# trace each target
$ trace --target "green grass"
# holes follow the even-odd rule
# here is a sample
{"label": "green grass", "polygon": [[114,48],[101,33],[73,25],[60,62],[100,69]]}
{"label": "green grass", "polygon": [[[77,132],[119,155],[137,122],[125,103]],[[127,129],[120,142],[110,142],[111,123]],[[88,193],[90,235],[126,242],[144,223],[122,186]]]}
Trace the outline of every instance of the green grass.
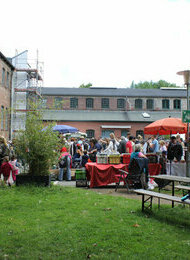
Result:
{"label": "green grass", "polygon": [[15,187],[11,188],[0,188],[0,259],[107,259],[190,259],[189,253],[190,249],[190,209],[179,206],[173,209],[168,205],[162,205],[159,211],[155,205],[152,212],[145,214],[141,213],[141,201],[106,195],[99,194],[87,189],[56,187],[47,188],[27,187]]}

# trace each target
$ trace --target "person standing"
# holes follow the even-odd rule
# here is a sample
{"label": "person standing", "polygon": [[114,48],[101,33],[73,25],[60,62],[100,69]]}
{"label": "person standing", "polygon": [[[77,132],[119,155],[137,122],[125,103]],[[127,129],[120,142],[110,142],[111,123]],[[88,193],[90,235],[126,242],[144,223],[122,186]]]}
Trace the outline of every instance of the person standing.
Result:
{"label": "person standing", "polygon": [[123,136],[121,136],[121,142],[120,140],[118,150],[120,154],[126,153],[126,142],[127,144],[125,137]]}
{"label": "person standing", "polygon": [[129,136],[129,140],[126,145],[126,152],[131,154],[133,151],[133,145],[132,144],[133,136]]}
{"label": "person standing", "polygon": [[65,147],[64,146],[61,150],[61,154],[59,158],[59,173],[58,180],[61,181],[63,180],[64,170],[65,168],[66,170],[66,179],[67,181],[71,181],[71,170],[72,164],[71,155],[67,152],[67,148]]}
{"label": "person standing", "polygon": [[150,145],[152,149],[153,154],[154,153],[157,153],[159,150],[159,144],[157,138],[156,140],[156,135],[153,135],[152,138],[152,143]]}

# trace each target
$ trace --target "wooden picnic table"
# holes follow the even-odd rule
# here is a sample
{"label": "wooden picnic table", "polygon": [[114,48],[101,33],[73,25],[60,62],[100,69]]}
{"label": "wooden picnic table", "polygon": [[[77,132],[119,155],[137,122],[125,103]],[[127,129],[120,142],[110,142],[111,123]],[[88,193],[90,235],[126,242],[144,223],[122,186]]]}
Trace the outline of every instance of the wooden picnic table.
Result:
{"label": "wooden picnic table", "polygon": [[[156,179],[165,180],[166,180],[172,183],[172,196],[174,196],[175,190],[175,188],[174,183],[177,182],[190,183],[190,178],[188,177],[175,176],[169,175],[156,175],[152,176],[149,176]],[[174,207],[174,201],[172,201],[172,207]],[[160,188],[159,186],[159,190],[160,192]]]}

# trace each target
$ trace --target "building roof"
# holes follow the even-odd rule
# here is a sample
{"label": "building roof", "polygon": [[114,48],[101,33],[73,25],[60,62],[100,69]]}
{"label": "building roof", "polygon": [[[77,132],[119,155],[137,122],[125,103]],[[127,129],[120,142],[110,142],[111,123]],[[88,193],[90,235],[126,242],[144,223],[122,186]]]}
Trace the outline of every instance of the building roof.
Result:
{"label": "building roof", "polygon": [[6,58],[0,51],[0,59],[2,59],[12,70],[16,69],[14,67],[11,63],[8,58]]}
{"label": "building roof", "polygon": [[177,90],[172,89],[166,90],[168,89],[141,89],[121,88],[92,88],[94,87],[88,88],[55,88],[51,87],[51,88],[47,87],[43,87],[42,90],[42,95],[55,96],[103,96],[116,97],[114,96],[121,97],[178,97],[183,98],[181,97],[186,97],[187,94],[185,89],[175,89]]}
{"label": "building roof", "polygon": [[82,122],[80,121],[87,122],[91,121],[98,122],[102,121],[105,122],[153,122],[160,119],[168,117],[180,117],[181,119],[181,112],[165,111],[146,111],[146,114],[142,111],[95,111],[85,110],[87,111],[81,110],[44,110],[43,113],[43,120],[48,121],[75,121]]}

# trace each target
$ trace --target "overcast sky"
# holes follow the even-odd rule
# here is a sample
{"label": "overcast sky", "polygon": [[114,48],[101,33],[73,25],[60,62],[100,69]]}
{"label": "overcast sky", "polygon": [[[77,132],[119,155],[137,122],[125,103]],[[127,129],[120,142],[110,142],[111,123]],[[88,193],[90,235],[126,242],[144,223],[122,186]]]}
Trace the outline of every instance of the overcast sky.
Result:
{"label": "overcast sky", "polygon": [[91,83],[96,87],[130,87],[132,80],[136,83],[140,81],[157,81],[161,79],[180,85],[184,84],[182,77],[175,75],[178,70],[190,69],[190,0],[56,0],[52,1],[38,0],[29,1],[23,0],[12,1],[6,0],[1,3],[1,30],[0,51],[6,56],[14,56],[16,48],[20,53],[27,49],[31,58],[35,58],[37,48],[39,52],[39,59],[44,62],[44,87],[77,87],[83,83]]}

